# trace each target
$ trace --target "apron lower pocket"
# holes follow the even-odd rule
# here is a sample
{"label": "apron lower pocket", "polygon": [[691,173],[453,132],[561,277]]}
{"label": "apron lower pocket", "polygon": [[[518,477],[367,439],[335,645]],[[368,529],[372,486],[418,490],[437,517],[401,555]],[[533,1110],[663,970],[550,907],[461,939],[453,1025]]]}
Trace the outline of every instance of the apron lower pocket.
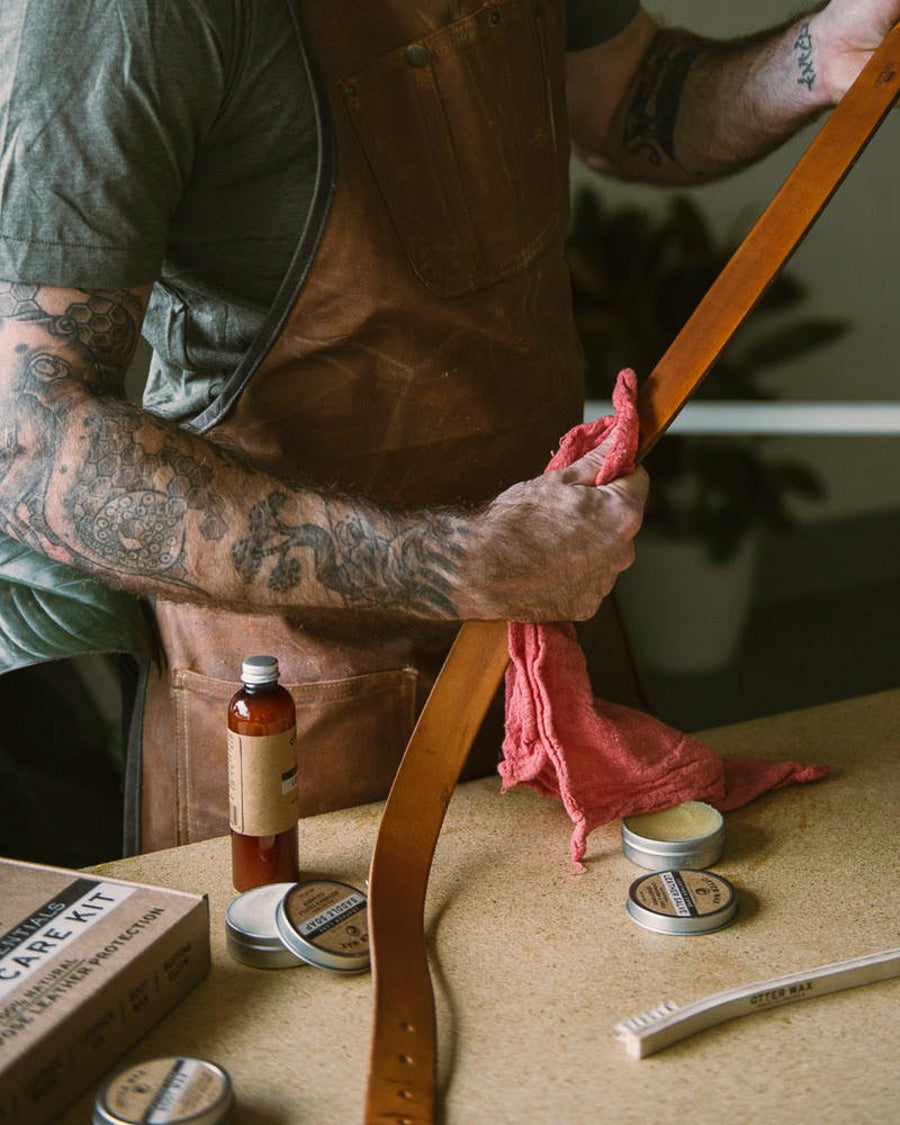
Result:
{"label": "apron lower pocket", "polygon": [[[417,673],[413,667],[373,672],[342,679],[284,685],[294,697],[297,713],[300,815],[307,816],[385,798],[415,722]],[[176,712],[175,752],[176,792],[181,842],[199,840],[228,832],[227,804],[226,711],[230,698],[242,685],[183,670],[174,670],[172,681]]]}

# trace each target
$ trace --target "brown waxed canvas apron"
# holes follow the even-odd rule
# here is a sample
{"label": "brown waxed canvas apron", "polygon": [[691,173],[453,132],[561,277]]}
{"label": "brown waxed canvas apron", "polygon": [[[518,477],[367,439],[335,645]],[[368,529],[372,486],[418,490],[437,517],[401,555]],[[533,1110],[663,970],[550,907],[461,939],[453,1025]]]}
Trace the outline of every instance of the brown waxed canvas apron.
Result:
{"label": "brown waxed canvas apron", "polygon": [[[561,0],[501,0],[495,3],[383,0],[337,5],[331,0],[297,0],[296,11],[304,58],[313,62],[324,133],[318,231],[307,228],[305,249],[275,304],[264,346],[253,348],[220,397],[190,428],[242,448],[265,470],[399,507],[479,502],[540,472],[562,434],[581,417],[583,362],[572,324],[569,280],[562,251],[568,216],[568,142],[564,105],[564,5]],[[161,601],[155,605],[166,662],[150,674],[143,705],[139,848],[148,851],[227,832],[224,715],[244,654],[273,652],[297,704],[303,814],[377,800],[385,795],[422,703],[449,645],[456,626],[408,632],[401,628],[328,636],[293,618],[235,614]],[[302,267],[312,239],[312,267]]]}

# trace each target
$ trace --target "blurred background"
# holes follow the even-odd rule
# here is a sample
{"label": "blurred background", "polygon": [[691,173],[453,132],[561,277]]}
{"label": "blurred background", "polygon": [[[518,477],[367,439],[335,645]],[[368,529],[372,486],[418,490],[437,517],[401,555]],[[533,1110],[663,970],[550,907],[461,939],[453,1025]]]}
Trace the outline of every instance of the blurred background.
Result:
{"label": "blurred background", "polygon": [[[663,651],[645,622],[632,618],[629,632],[648,703],[660,717],[688,731],[899,685],[900,677],[900,435],[796,433],[750,441],[767,466],[790,466],[779,490],[791,529],[765,517],[766,497],[744,495],[737,512],[756,528],[755,565],[750,567],[748,604],[734,646],[723,658],[698,654],[695,636]],[[900,110],[893,110],[786,269],[792,293],[782,295],[782,306],[751,314],[731,350],[725,379],[715,368],[703,388],[704,397],[740,398],[748,374],[752,390],[786,403],[900,403],[896,252],[900,235],[895,186],[900,168]],[[600,200],[606,226],[628,227],[620,209],[639,210],[638,231],[668,226],[670,259],[675,195],[700,215],[716,253],[737,243],[768,203],[820,127],[817,122],[758,165],[717,184],[679,192],[615,183],[576,165],[573,169],[573,196]],[[791,17],[797,8],[781,0],[710,5],[692,0],[650,0],[645,6],[663,22],[722,38],[753,32]],[[665,448],[680,440],[664,437],[649,466],[657,493],[680,459],[683,472],[667,492],[672,503],[687,505],[690,473],[724,477],[737,466],[716,456],[717,437],[689,439],[694,448],[676,454]],[[667,288],[664,279],[653,278],[661,298],[647,316],[665,321],[666,297],[691,285],[690,233],[685,231],[670,264],[682,284]],[[723,615],[713,604],[713,586],[701,578],[701,596],[709,602],[701,615],[707,632],[716,633]],[[644,589],[627,590],[630,571],[620,583],[620,602],[627,621],[631,603],[645,601]],[[603,352],[592,335],[590,314],[583,336],[591,367]],[[606,379],[624,362],[637,366],[641,359],[612,351]],[[668,599],[670,609],[689,593],[684,581]],[[650,519],[638,543],[639,560],[652,533]],[[716,256],[700,247],[700,272]],[[795,476],[798,471],[817,483],[811,491]],[[590,297],[575,297],[582,313]],[[665,627],[655,609],[656,633]],[[688,632],[676,615],[673,628]],[[573,238],[578,242],[578,203]]]}

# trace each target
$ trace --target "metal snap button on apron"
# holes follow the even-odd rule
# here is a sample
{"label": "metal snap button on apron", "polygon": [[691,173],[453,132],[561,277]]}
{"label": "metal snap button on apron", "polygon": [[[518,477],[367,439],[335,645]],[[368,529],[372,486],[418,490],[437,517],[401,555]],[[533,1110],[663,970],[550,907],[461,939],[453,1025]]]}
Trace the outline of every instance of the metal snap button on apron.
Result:
{"label": "metal snap button on apron", "polygon": [[431,53],[428,47],[421,43],[416,43],[411,45],[406,49],[405,58],[408,64],[415,67],[423,67],[428,66],[431,60]]}

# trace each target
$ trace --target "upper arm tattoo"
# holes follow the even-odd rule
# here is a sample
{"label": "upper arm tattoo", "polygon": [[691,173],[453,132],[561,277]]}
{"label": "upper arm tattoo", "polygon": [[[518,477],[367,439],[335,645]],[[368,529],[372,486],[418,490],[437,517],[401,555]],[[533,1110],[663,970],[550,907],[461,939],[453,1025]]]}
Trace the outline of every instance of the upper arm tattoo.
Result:
{"label": "upper arm tattoo", "polygon": [[81,351],[89,369],[85,372],[89,383],[99,394],[118,389],[136,346],[143,312],[141,299],[131,291],[86,291],[60,311],[51,311],[41,299],[43,286],[0,281],[0,323],[5,320],[29,323],[42,327],[52,340],[75,352]]}
{"label": "upper arm tattoo", "polygon": [[628,153],[635,156],[643,154],[650,163],[658,167],[667,159],[677,165],[674,137],[681,95],[689,71],[695,60],[705,50],[702,42],[678,32],[660,31],[655,37],[642,62],[635,88],[624,124],[623,145]]}
{"label": "upper arm tattoo", "polygon": [[[208,539],[220,538],[224,530],[220,502],[210,488],[212,470],[179,450],[155,420],[123,404],[113,411],[96,400],[121,393],[124,376],[138,337],[143,302],[136,293],[124,291],[86,291],[63,303],[60,290],[3,281],[0,285],[0,329],[9,329],[7,342],[0,350],[3,408],[0,414],[0,527],[40,552],[113,574],[165,576],[177,584],[186,584],[183,563],[186,515],[191,510],[202,513],[201,534]],[[77,423],[71,425],[72,411],[78,408]]]}

